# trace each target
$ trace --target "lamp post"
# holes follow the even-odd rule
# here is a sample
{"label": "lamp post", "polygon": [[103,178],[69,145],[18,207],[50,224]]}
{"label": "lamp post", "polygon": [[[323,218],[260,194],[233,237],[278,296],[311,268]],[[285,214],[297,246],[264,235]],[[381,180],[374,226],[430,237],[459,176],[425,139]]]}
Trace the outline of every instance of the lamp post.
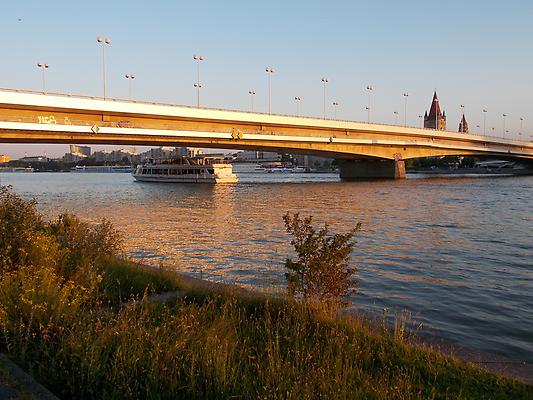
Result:
{"label": "lamp post", "polygon": [[407,91],[406,90],[403,94],[405,100],[404,107],[404,127],[408,126],[407,125],[407,101],[409,96],[409,92]]}
{"label": "lamp post", "polygon": [[423,115],[419,114],[418,117],[420,120],[420,127],[423,128],[423,119],[422,121]]}
{"label": "lamp post", "polygon": [[267,72],[268,76],[268,111],[270,115],[271,113],[271,77],[274,72],[274,69],[271,67],[266,67],[265,70]]}
{"label": "lamp post", "polygon": [[194,54],[193,57],[193,61],[194,59],[197,63],[197,80],[194,86],[196,88],[197,96],[197,108],[201,107],[200,106],[200,90],[202,86],[201,87],[200,78],[200,62],[204,60],[204,58],[202,55],[198,55]]}
{"label": "lamp post", "polygon": [[369,84],[369,85],[366,86],[366,88],[368,92],[368,106],[366,107],[368,114],[367,118],[367,122],[370,123],[371,121],[371,95],[373,90],[373,86]]}
{"label": "lamp post", "polygon": [[523,127],[523,122],[524,118],[522,117],[518,118],[520,119],[520,129],[519,134],[521,140],[522,131]]}
{"label": "lamp post", "polygon": [[295,96],[294,99],[296,107],[296,116],[299,116],[299,103],[301,102],[301,98],[299,96]]}
{"label": "lamp post", "polygon": [[334,100],[332,104],[334,108],[334,119],[337,119],[337,108],[339,105],[339,103],[335,101]]}
{"label": "lamp post", "polygon": [[45,74],[45,70],[49,68],[49,65],[45,63],[37,63],[38,68],[41,68],[42,70],[42,80],[43,94],[46,94],[46,87]]}
{"label": "lamp post", "polygon": [[506,129],[505,128],[506,124],[506,120],[507,114],[503,113],[502,115],[503,121],[503,138],[505,138]]}
{"label": "lamp post", "polygon": [[322,77],[321,80],[323,83],[323,119],[327,118],[326,117],[326,86],[329,81],[327,77]]}
{"label": "lamp post", "polygon": [[487,109],[483,109],[482,112],[483,110],[483,135],[487,134],[486,133],[486,117]]}
{"label": "lamp post", "polygon": [[253,90],[249,90],[248,92],[250,96],[251,102],[251,112],[255,111],[254,110],[254,97],[256,94],[257,93]]}
{"label": "lamp post", "polygon": [[129,82],[129,100],[132,100],[132,80],[136,78],[135,77],[133,74],[126,74],[125,77]]}
{"label": "lamp post", "polygon": [[398,111],[395,111],[393,112],[395,116],[395,125],[398,125],[398,121],[399,115]]}
{"label": "lamp post", "polygon": [[102,56],[103,86],[103,90],[104,100],[106,99],[107,95],[106,74],[105,50],[106,45],[108,45],[112,42],[110,38],[105,38],[105,39],[100,36],[98,37],[97,38],[97,42],[101,44],[102,48]]}

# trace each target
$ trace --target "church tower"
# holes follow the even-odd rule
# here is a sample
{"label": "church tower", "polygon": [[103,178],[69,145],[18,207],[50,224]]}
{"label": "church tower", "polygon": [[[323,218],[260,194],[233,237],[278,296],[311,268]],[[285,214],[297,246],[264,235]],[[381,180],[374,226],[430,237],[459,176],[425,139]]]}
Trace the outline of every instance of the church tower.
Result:
{"label": "church tower", "polygon": [[436,91],[435,90],[429,113],[426,110],[424,117],[424,128],[434,129],[441,130],[446,130],[446,118],[445,111],[441,112],[439,101]]}
{"label": "church tower", "polygon": [[462,118],[460,122],[458,132],[463,133],[468,133],[469,129],[468,128],[468,124],[465,117],[464,113],[463,112]]}

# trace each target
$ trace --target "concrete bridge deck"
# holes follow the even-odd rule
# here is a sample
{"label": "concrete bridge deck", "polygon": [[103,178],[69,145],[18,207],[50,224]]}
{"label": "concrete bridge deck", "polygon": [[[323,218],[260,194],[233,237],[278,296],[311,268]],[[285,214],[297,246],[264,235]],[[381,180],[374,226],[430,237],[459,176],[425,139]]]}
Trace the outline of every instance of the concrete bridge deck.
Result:
{"label": "concrete bridge deck", "polygon": [[[201,147],[303,153],[348,160],[341,165],[347,172],[354,160],[369,160],[364,169],[376,171],[375,177],[390,175],[390,167],[378,172],[385,165],[392,166],[396,177],[397,164],[411,158],[452,155],[484,155],[511,158],[533,159],[533,142],[515,140],[453,132],[369,123],[212,109],[133,101],[107,99],[55,94],[47,94],[0,89],[0,143],[54,143],[194,146]],[[354,179],[361,172],[354,171]]]}

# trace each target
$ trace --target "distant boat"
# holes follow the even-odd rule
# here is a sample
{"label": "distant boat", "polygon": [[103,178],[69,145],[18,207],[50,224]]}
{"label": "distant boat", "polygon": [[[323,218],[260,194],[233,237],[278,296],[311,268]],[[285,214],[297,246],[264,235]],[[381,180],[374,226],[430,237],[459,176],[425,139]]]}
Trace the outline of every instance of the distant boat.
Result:
{"label": "distant boat", "polygon": [[301,173],[306,172],[306,168],[300,167],[295,166],[293,167],[277,167],[266,169],[267,174],[268,173]]}
{"label": "distant boat", "polygon": [[69,172],[82,173],[132,173],[134,169],[133,166],[123,166],[115,165],[113,166],[76,166],[71,168]]}
{"label": "distant boat", "polygon": [[32,173],[34,172],[34,168],[30,167],[0,167],[0,172],[8,172],[13,173],[11,172],[22,173]]}
{"label": "distant boat", "polygon": [[235,183],[239,180],[233,172],[232,165],[217,157],[211,157],[203,156],[201,157],[182,157],[170,160],[166,160],[158,162],[150,161],[142,165],[138,165],[132,176],[138,181],[149,182],[188,183]]}
{"label": "distant boat", "polygon": [[257,164],[255,170],[256,172],[279,173],[302,173],[307,171],[306,168],[285,163],[277,162],[267,162],[269,163]]}
{"label": "distant boat", "polygon": [[523,169],[527,168],[523,165],[517,164],[516,163],[512,161],[496,160],[489,160],[487,161],[480,161],[475,163],[475,167],[479,168],[494,169]]}

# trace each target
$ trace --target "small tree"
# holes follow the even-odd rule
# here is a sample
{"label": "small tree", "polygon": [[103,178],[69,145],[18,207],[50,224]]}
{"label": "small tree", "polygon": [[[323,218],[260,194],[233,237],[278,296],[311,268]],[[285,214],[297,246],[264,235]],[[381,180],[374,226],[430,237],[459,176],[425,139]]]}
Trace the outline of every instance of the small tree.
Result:
{"label": "small tree", "polygon": [[289,295],[305,302],[318,302],[334,308],[340,305],[348,305],[342,298],[355,291],[354,287],[357,282],[351,277],[356,273],[356,268],[349,268],[348,264],[351,252],[355,244],[353,237],[360,228],[360,224],[348,232],[330,235],[327,224],[317,232],[312,223],[312,217],[300,218],[299,212],[292,216],[288,213],[283,217],[288,234],[292,235],[291,245],[293,245],[297,255],[296,261],[287,258],[285,265],[288,271],[284,274],[287,280]]}

